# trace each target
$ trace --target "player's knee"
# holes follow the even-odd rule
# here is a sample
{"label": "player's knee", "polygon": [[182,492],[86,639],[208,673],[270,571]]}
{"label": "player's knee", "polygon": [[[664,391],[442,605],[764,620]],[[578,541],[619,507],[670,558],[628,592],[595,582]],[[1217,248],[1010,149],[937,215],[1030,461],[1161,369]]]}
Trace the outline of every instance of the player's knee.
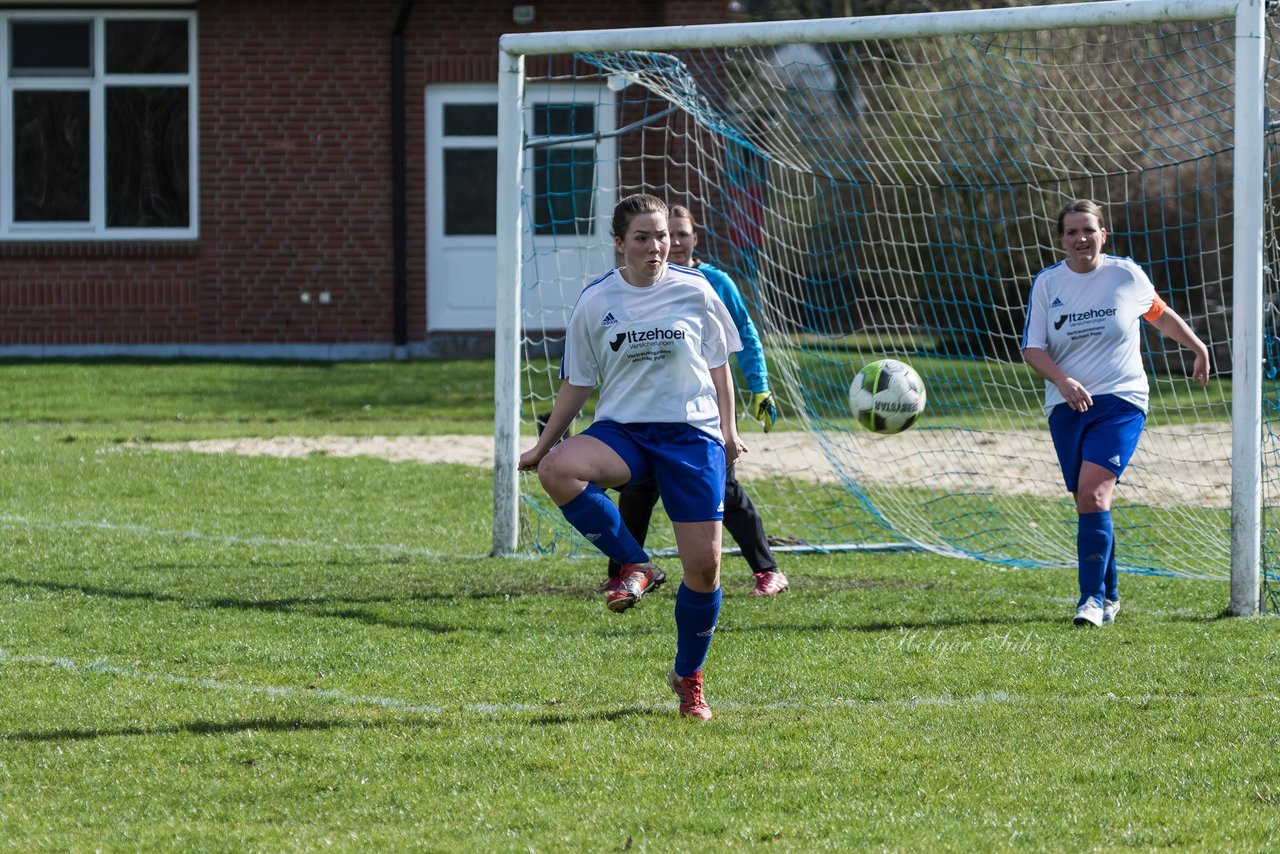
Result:
{"label": "player's knee", "polygon": [[540,461],[537,470],[539,481],[547,492],[554,495],[558,488],[575,479],[571,469],[571,460],[566,459],[566,455],[554,450]]}
{"label": "player's knee", "polygon": [[1093,463],[1085,463],[1081,468],[1076,495],[1077,510],[1081,513],[1089,513],[1110,510],[1117,476],[1111,471]]}
{"label": "player's knee", "polygon": [[1110,510],[1112,491],[1109,484],[1102,484],[1089,489],[1082,489],[1077,494],[1077,509],[1079,513],[1090,513]]}
{"label": "player's knee", "polygon": [[718,549],[714,548],[709,544],[701,544],[691,547],[684,543],[681,553],[682,568],[686,576],[695,583],[696,589],[710,589],[719,575],[720,567],[720,554]]}
{"label": "player's knee", "polygon": [[710,592],[719,586],[719,564],[718,555],[716,560],[697,559],[683,562],[684,583],[691,589],[703,592]]}

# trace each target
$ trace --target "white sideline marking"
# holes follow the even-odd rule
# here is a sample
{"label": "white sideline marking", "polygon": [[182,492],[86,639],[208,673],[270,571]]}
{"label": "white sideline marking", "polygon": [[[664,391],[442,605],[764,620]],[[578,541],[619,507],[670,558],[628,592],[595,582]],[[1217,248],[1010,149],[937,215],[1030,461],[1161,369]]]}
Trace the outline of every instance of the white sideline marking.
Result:
{"label": "white sideline marking", "polygon": [[[96,673],[175,685],[190,686],[231,693],[257,695],[293,700],[318,698],[352,706],[370,706],[427,716],[438,716],[447,712],[446,707],[414,703],[396,698],[373,695],[351,695],[340,691],[257,685],[149,672],[109,664],[104,658],[81,663],[71,658],[34,655],[16,655],[0,648],[0,664],[26,664],[59,668],[74,673]],[[961,696],[948,694],[897,698],[835,698],[817,703],[781,701],[758,703],[722,701],[712,703],[715,710],[770,710],[793,711],[812,708],[941,707],[1006,704],[1117,703],[1142,704],[1153,702],[1214,702],[1221,699],[1210,695],[1152,695],[1119,696],[1109,692],[1098,696],[1026,697],[1001,691]],[[473,703],[457,707],[462,712],[491,715],[520,714],[551,710],[556,708],[573,709],[557,703],[538,704],[522,703]],[[616,707],[648,711],[673,710],[676,704],[672,701],[639,703]],[[1278,702],[1280,695],[1254,695],[1243,700]]]}
{"label": "white sideline marking", "polygon": [[[139,525],[86,520],[37,520],[10,514],[0,514],[0,528],[77,529],[89,529],[136,534],[142,536],[179,538],[219,543],[226,545],[254,545],[301,548],[333,548],[351,551],[377,551],[431,558],[458,557],[431,549],[390,544],[325,542],[304,540],[258,537],[239,537],[232,535],[211,535],[195,530],[180,531],[151,528]],[[1136,608],[1126,599],[1125,610],[1130,613],[1139,612],[1158,617],[1176,617],[1197,616],[1199,612],[1191,609],[1159,610]],[[1029,595],[1027,591],[994,588],[989,591],[991,595],[1014,597]],[[1076,599],[1074,595],[1049,597],[1048,601],[1074,603]],[[541,555],[521,553],[510,557],[520,560],[539,560]],[[725,553],[736,553],[735,549]]]}
{"label": "white sideline marking", "polygon": [[443,553],[430,549],[390,544],[368,543],[370,544],[315,541],[264,537],[240,537],[232,535],[211,535],[194,529],[185,531],[156,529],[134,524],[120,524],[104,521],[76,520],[61,520],[45,521],[7,514],[0,514],[0,527],[7,528],[78,529],[90,529],[135,534],[143,536],[175,538],[212,542],[228,545],[241,545],[304,548],[335,548],[355,551],[368,550],[427,557],[445,557]]}
{"label": "white sideline marking", "polygon": [[54,667],[77,673],[98,673],[170,684],[206,688],[217,691],[246,694],[261,694],[275,698],[300,699],[316,697],[356,706],[373,706],[426,715],[441,715],[445,709],[437,706],[417,704],[395,698],[376,696],[357,696],[326,689],[301,689],[286,687],[253,685],[206,678],[183,677],[164,673],[153,673],[111,665],[104,658],[82,663],[69,658],[34,655],[15,655],[0,649],[0,664],[29,664]]}

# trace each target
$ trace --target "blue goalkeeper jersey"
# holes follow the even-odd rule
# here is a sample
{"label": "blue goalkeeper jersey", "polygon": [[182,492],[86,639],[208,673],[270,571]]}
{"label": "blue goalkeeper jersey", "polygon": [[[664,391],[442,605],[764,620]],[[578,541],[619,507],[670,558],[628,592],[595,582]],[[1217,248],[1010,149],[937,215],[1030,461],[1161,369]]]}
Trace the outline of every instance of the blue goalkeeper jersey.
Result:
{"label": "blue goalkeeper jersey", "polygon": [[756,328],[750,316],[743,297],[735,282],[728,274],[706,261],[701,261],[695,269],[703,274],[726,307],[737,328],[742,347],[736,354],[738,365],[752,393],[760,393],[769,389],[768,371],[764,351]]}

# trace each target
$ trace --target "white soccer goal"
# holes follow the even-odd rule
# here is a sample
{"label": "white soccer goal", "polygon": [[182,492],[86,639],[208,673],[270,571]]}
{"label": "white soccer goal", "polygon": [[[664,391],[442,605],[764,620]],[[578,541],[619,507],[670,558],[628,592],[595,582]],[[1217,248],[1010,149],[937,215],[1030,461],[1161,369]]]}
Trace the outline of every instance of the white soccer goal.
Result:
{"label": "white soccer goal", "polygon": [[[1041,409],[1042,383],[1022,363],[1018,347],[1031,278],[1059,257],[1053,219],[1066,199],[1092,197],[1107,206],[1111,253],[1131,256],[1149,271],[1159,290],[1210,346],[1217,375],[1207,390],[1190,383],[1183,353],[1156,333],[1144,339],[1153,395],[1146,435],[1117,492],[1118,562],[1126,570],[1229,579],[1231,613],[1252,614],[1275,581],[1276,535],[1266,523],[1280,496],[1280,350],[1275,337],[1276,285],[1263,274],[1278,267],[1275,128],[1264,121],[1276,113],[1276,28],[1259,0],[1126,0],[858,18],[510,35],[500,40],[499,229],[494,550],[590,551],[516,462],[556,392],[564,322],[585,282],[615,263],[608,224],[615,199],[642,190],[691,207],[704,224],[701,253],[736,277],[760,329],[784,418],[769,436],[744,423],[751,451],[738,467],[780,548],[823,550],[918,547],[1018,566],[1074,566],[1075,513],[1061,485]],[[930,406],[916,427],[900,436],[878,437],[854,425],[846,405],[847,386],[862,363],[889,355],[911,363],[926,380]],[[655,525],[650,546],[671,546],[669,530]]]}

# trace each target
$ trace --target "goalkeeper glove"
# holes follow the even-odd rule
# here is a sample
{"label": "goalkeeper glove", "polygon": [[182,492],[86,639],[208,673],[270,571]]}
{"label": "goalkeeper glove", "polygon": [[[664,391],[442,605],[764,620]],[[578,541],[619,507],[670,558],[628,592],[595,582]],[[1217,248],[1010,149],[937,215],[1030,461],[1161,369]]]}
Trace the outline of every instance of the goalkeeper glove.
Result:
{"label": "goalkeeper glove", "polygon": [[749,409],[750,415],[762,423],[764,432],[768,433],[776,420],[778,412],[772,392],[768,390],[753,394]]}

